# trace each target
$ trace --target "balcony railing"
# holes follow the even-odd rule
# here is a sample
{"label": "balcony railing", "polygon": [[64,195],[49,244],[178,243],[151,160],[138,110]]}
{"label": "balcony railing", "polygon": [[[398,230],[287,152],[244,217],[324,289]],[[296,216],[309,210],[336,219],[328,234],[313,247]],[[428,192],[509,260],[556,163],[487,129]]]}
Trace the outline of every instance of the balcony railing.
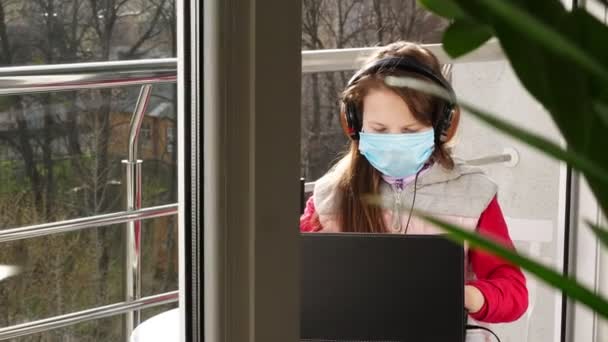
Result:
{"label": "balcony railing", "polygon": [[[363,61],[370,55],[380,48],[374,47],[368,47],[364,48],[335,49],[302,51],[302,73],[326,72],[345,71],[358,69]],[[475,62],[484,62],[504,60],[504,55],[496,39],[492,39],[473,52],[457,59],[450,58],[443,50],[441,44],[430,44],[422,45],[434,53],[442,64],[453,64]]]}
{"label": "balcony railing", "polygon": [[81,322],[119,314],[127,314],[125,330],[127,340],[140,319],[139,310],[153,306],[175,302],[179,299],[176,291],[141,298],[141,257],[139,248],[141,239],[140,223],[142,219],[173,215],[177,214],[177,204],[172,204],[141,209],[141,196],[142,192],[141,173],[142,160],[138,159],[137,145],[142,121],[148,105],[153,85],[163,83],[175,83],[177,78],[177,59],[155,59],[146,60],[18,67],[0,68],[0,96],[101,88],[110,88],[141,85],[141,90],[131,119],[129,133],[127,159],[123,161],[126,171],[126,183],[127,205],[126,211],[56,222],[9,229],[0,231],[0,242],[5,242],[126,222],[127,228],[126,249],[125,302],[109,305],[12,326],[0,328],[0,340],[36,333]]}

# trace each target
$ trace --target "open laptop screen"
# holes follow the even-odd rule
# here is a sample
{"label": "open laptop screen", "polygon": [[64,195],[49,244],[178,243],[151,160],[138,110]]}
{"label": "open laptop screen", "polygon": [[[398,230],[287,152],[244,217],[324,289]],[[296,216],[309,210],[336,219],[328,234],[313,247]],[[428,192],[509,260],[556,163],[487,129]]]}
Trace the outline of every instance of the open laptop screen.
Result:
{"label": "open laptop screen", "polygon": [[462,342],[464,338],[464,255],[462,247],[440,236],[420,235],[302,233],[301,240],[301,340],[324,341],[437,341]]}

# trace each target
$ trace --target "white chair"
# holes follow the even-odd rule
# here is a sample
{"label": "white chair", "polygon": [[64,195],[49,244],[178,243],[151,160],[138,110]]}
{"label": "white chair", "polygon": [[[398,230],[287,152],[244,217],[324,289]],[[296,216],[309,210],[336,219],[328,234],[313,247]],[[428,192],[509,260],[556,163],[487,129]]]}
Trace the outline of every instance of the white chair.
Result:
{"label": "white chair", "polygon": [[143,322],[135,328],[130,338],[130,342],[179,342],[180,321],[179,310],[180,309],[176,308],[161,313],[150,318]]}
{"label": "white chair", "polygon": [[16,275],[20,273],[22,269],[18,266],[14,265],[0,265],[0,281],[1,281]]}
{"label": "white chair", "polygon": [[[519,242],[528,243],[530,247],[525,251],[519,251],[523,254],[531,257],[535,260],[547,263],[549,260],[542,258],[541,249],[543,243],[553,243],[554,222],[549,220],[521,219],[506,217],[506,221],[512,241]],[[523,341],[527,342],[529,333],[530,323],[534,309],[536,305],[537,292],[538,288],[538,281],[526,273],[529,302],[528,308],[523,317],[525,329]]]}

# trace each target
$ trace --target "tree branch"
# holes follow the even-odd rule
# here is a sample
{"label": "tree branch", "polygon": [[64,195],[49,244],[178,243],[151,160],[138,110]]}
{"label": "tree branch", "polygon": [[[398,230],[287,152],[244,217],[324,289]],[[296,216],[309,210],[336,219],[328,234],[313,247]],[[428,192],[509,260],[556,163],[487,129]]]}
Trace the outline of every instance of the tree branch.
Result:
{"label": "tree branch", "polygon": [[166,2],[166,0],[162,0],[162,1],[157,7],[155,14],[151,23],[146,31],[139,39],[130,49],[125,56],[133,56],[135,53],[141,46],[146,41],[151,38],[159,34],[160,33],[153,34],[153,31],[156,27],[158,21],[161,16],[164,5]]}

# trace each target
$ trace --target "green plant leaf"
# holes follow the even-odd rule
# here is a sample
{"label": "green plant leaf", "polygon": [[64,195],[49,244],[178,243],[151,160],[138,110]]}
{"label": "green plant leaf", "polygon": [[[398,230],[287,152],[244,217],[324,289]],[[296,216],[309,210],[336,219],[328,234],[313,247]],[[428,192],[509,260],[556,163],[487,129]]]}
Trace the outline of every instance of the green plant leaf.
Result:
{"label": "green plant leaf", "polygon": [[599,101],[595,101],[593,104],[593,107],[602,121],[605,126],[608,126],[608,105],[604,103]]}
{"label": "green plant leaf", "polygon": [[452,23],[445,32],[443,38],[443,48],[451,57],[456,58],[466,54],[474,50],[483,44],[493,36],[492,30],[488,26],[464,19],[459,19]]}
{"label": "green plant leaf", "polygon": [[534,17],[512,1],[479,0],[475,2],[477,7],[482,8],[486,14],[491,14],[492,18],[497,19],[509,24],[509,28],[513,30],[528,39],[542,46],[556,54],[574,63],[604,82],[608,83],[608,67],[585,49],[581,49],[577,41],[575,41],[570,37],[561,33],[552,27]]}
{"label": "green plant leaf", "polygon": [[602,316],[608,319],[608,301],[603,297],[594,293],[590,290],[576,282],[575,280],[564,276],[552,269],[518,253],[470,231],[438,219],[426,214],[417,213],[418,216],[439,227],[447,232],[447,236],[455,241],[460,242],[467,241],[471,247],[487,251],[499,257],[519,266],[555,288],[559,289],[569,297],[583,304],[596,312]]}
{"label": "green plant leaf", "polygon": [[[569,153],[556,145],[549,151],[552,156],[566,161],[583,172],[604,213],[608,215],[608,186],[603,175],[608,168],[608,153],[604,150],[608,143],[606,130],[608,119],[608,97],[605,91],[608,87],[608,27],[581,7],[567,11],[561,1],[540,1],[518,0],[503,1],[485,0],[472,1],[466,0],[453,0],[464,13],[463,18],[487,25],[498,39],[503,50],[522,84],[550,113],[566,141]],[[608,230],[590,224],[591,228],[601,241],[606,245]],[[464,108],[481,119],[496,119],[486,115],[481,117],[477,114],[485,112]],[[532,136],[527,142],[542,150],[541,144]],[[517,127],[508,127],[508,134],[517,137]],[[501,129],[500,122],[485,121]],[[563,158],[557,156],[567,152],[571,155]],[[579,159],[584,166],[571,159]],[[439,0],[434,5],[442,6]],[[597,169],[592,172],[588,167]],[[568,296],[575,297],[565,291]]]}
{"label": "green plant leaf", "polygon": [[[540,136],[520,128],[508,122],[498,118],[497,114],[490,114],[472,105],[459,100],[458,104],[461,108],[469,112],[479,119],[507,134],[524,142],[557,159],[565,161],[573,167],[583,172],[588,176],[608,186],[608,170],[588,159],[585,154],[580,154],[573,151],[569,151],[565,150],[558,145]],[[451,99],[446,90],[430,82],[408,77],[403,77],[387,76],[385,81],[389,86],[407,87],[437,96],[444,99]]]}
{"label": "green plant leaf", "polygon": [[428,10],[442,17],[451,19],[456,18],[461,18],[465,17],[465,14],[458,4],[452,0],[419,0],[418,2],[424,7]]}
{"label": "green plant leaf", "polygon": [[608,229],[600,227],[600,226],[595,224],[590,221],[587,220],[586,222],[597,237],[605,247],[608,247]]}
{"label": "green plant leaf", "polygon": [[[518,19],[496,13],[495,9],[485,1],[456,0],[469,17],[491,27],[521,83],[550,113],[566,142],[569,150],[574,151],[606,169],[608,165],[608,155],[605,151],[608,141],[604,116],[597,106],[597,102],[608,103],[604,90],[608,88],[608,82],[584,65],[563,54],[558,53],[552,41],[543,39],[539,43],[539,36],[527,32]],[[507,3],[501,2],[498,6],[506,5],[514,7],[554,34],[568,42],[574,53],[583,54],[597,63],[603,63],[603,68],[608,70],[608,27],[581,8],[576,8],[568,12],[559,1],[538,1],[512,0]],[[608,214],[608,185],[586,175],[592,190],[599,202],[604,214]]]}

